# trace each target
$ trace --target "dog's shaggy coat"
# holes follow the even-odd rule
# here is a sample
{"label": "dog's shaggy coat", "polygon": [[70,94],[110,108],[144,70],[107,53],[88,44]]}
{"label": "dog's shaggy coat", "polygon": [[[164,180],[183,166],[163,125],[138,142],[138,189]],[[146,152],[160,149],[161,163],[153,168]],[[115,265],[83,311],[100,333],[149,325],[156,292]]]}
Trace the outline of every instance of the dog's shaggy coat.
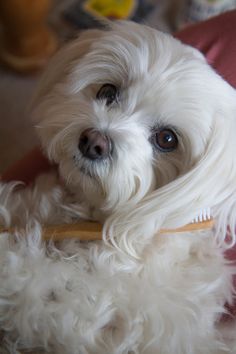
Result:
{"label": "dog's shaggy coat", "polygon": [[[224,259],[224,249],[234,246],[236,211],[236,91],[212,70],[198,51],[182,44],[168,35],[138,24],[122,22],[114,24],[109,30],[93,30],[87,31],[57,54],[45,74],[32,106],[32,115],[45,152],[50,160],[58,163],[59,177],[53,174],[40,176],[33,187],[24,188],[16,183],[0,184],[0,224],[24,227],[24,231],[0,235],[0,325],[5,334],[4,344],[14,354],[17,350],[39,348],[47,353],[66,354],[129,354],[211,354],[228,353],[229,346],[234,354],[233,343],[225,341],[218,325],[225,303],[233,301],[232,275],[236,270]],[[43,224],[69,223],[81,218],[104,222],[103,241],[84,243],[75,240],[46,245],[41,238],[41,228]],[[78,146],[82,134],[89,129],[104,135],[113,144],[108,157],[91,159],[84,155]],[[200,231],[190,233],[158,235],[158,230],[165,227],[172,228],[187,224],[206,207],[210,207],[216,223],[214,230]],[[117,93],[106,97],[108,87]],[[159,142],[164,133],[164,145]]]}

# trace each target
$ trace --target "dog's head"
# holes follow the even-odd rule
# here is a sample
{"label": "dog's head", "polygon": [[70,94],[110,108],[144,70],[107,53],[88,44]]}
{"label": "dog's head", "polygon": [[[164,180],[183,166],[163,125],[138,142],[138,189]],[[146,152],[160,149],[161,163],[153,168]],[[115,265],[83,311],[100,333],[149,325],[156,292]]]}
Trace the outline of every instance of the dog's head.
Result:
{"label": "dog's head", "polygon": [[132,234],[138,241],[138,235],[152,235],[159,227],[183,225],[191,220],[203,208],[211,206],[213,215],[224,220],[225,226],[231,217],[230,209],[234,204],[236,180],[236,138],[236,92],[209,67],[200,53],[167,35],[150,28],[129,22],[114,23],[109,30],[95,30],[87,31],[57,54],[45,74],[33,105],[33,114],[43,146],[50,159],[58,163],[61,174],[69,186],[83,194],[83,198],[91,205],[113,215],[109,219],[117,222],[116,234],[124,235],[123,239]]}

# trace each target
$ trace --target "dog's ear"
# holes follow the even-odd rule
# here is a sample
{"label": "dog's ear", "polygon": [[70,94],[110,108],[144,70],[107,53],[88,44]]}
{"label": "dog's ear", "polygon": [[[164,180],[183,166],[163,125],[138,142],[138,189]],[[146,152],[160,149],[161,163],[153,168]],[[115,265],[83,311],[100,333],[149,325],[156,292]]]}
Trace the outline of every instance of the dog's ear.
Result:
{"label": "dog's ear", "polygon": [[57,161],[60,155],[59,151],[52,156],[52,148],[49,149],[49,145],[52,140],[52,136],[60,129],[57,122],[51,120],[56,114],[53,117],[52,110],[56,110],[56,108],[66,94],[70,95],[71,86],[68,82],[68,78],[73,77],[73,82],[78,81],[78,79],[74,78],[73,71],[75,66],[79,64],[90,50],[91,46],[103,35],[104,31],[102,30],[89,30],[80,34],[80,36],[60,49],[50,61],[40,80],[37,88],[29,106],[29,114],[40,138],[41,144],[47,156],[53,161]]}
{"label": "dog's ear", "polygon": [[93,42],[98,40],[103,34],[103,30],[94,29],[82,32],[79,36],[72,41],[62,47],[54,56],[50,61],[44,72],[40,81],[37,89],[33,98],[29,109],[34,111],[34,108],[42,98],[48,94],[56,84],[62,82],[65,77],[69,74],[75,64],[75,61],[78,62],[88,53],[91,46]]}
{"label": "dog's ear", "polygon": [[[214,137],[212,149],[217,148],[218,152],[215,162],[209,161],[209,164],[212,168],[209,173],[212,183],[208,183],[209,187],[208,193],[211,197],[211,192],[213,189],[212,204],[212,214],[216,223],[216,235],[219,242],[227,248],[232,247],[236,242],[236,135],[236,92],[227,84],[228,92],[222,89],[222,94],[218,96],[219,102],[219,108],[216,114],[216,127],[217,131]],[[232,95],[230,95],[230,91],[232,91]]]}
{"label": "dog's ear", "polygon": [[[132,211],[124,210],[118,214],[112,216],[105,226],[105,232],[111,236],[112,242],[122,249],[136,257],[146,244],[157,233],[160,228],[175,228],[191,222],[204,208],[210,207],[215,223],[217,241],[227,247],[232,246],[236,240],[235,232],[236,218],[236,97],[236,91],[221,78],[210,70],[210,77],[212,87],[209,93],[209,99],[214,112],[211,120],[210,133],[207,139],[205,148],[198,160],[188,172],[180,176],[172,182],[146,196]],[[231,238],[227,237],[227,229],[231,232]]]}

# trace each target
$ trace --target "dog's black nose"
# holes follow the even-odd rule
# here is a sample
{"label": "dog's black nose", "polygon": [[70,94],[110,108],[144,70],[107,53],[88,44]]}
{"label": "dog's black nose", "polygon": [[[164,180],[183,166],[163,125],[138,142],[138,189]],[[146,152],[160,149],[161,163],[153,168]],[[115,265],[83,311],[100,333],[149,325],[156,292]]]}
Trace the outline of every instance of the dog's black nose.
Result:
{"label": "dog's black nose", "polygon": [[82,132],[81,136],[80,137],[78,147],[83,156],[92,160],[101,159],[108,157],[111,152],[112,148],[111,140],[105,135],[96,130],[89,128]]}

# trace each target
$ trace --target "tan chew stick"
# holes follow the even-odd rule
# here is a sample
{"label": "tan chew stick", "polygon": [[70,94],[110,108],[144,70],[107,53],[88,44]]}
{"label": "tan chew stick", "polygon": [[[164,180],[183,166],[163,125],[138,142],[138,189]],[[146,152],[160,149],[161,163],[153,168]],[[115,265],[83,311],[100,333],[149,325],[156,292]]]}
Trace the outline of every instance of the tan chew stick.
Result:
{"label": "tan chew stick", "polygon": [[[51,239],[55,241],[61,241],[66,239],[77,238],[82,241],[102,240],[102,225],[98,223],[92,222],[80,222],[75,224],[63,224],[47,226],[43,228],[43,239],[47,241]],[[174,229],[161,229],[159,232],[160,234],[171,233],[188,232],[207,229],[211,229],[214,224],[214,219],[209,219],[211,220],[203,221],[198,223],[194,223],[188,224],[182,227]],[[16,229],[12,228],[5,228],[0,226],[0,232],[7,232],[12,233]]]}
{"label": "tan chew stick", "polygon": [[82,241],[86,241],[101,240],[102,238],[102,225],[98,223],[92,222],[79,222],[81,223],[71,224],[64,224],[52,226],[45,227],[43,230],[43,238],[46,240],[54,239],[53,240],[59,241],[70,238],[77,238],[81,240]]}

